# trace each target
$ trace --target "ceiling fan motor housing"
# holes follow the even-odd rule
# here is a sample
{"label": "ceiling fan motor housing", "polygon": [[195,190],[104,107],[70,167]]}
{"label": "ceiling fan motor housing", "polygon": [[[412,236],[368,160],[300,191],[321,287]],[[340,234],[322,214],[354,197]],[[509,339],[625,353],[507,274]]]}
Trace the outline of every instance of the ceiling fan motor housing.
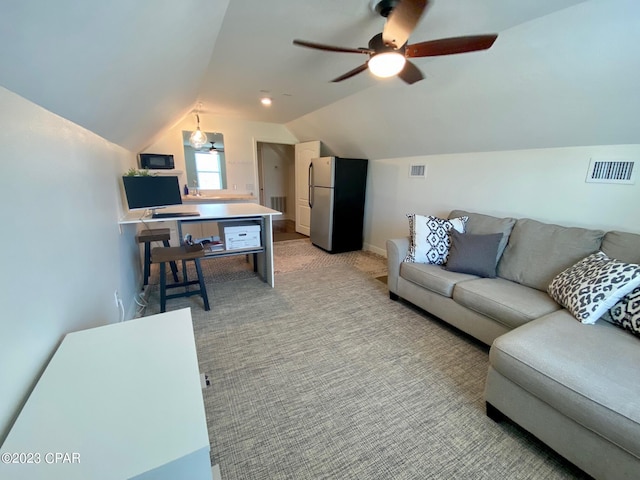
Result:
{"label": "ceiling fan motor housing", "polygon": [[371,55],[376,55],[381,53],[390,52],[394,52],[399,53],[404,56],[405,54],[405,50],[406,44],[396,50],[393,46],[385,44],[383,39],[382,32],[372,37],[368,44],[370,50],[373,50],[375,53]]}
{"label": "ceiling fan motor housing", "polygon": [[372,0],[372,7],[375,12],[386,18],[391,12],[400,2],[400,0]]}

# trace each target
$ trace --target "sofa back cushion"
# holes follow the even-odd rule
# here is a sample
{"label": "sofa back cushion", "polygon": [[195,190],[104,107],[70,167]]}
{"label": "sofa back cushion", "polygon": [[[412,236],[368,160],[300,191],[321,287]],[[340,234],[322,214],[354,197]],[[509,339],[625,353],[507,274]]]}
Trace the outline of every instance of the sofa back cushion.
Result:
{"label": "sofa back cushion", "polygon": [[497,276],[540,290],[545,291],[554,277],[580,260],[599,250],[605,233],[601,230],[593,230],[542,223],[531,219],[518,219],[512,231],[508,244],[498,265]]}
{"label": "sofa back cushion", "polygon": [[602,244],[601,249],[608,257],[616,259],[623,262],[630,263],[640,264],[640,234],[629,233],[617,231],[609,231],[604,237]]}
{"label": "sofa back cushion", "polygon": [[512,230],[516,222],[516,218],[500,218],[482,214],[469,212],[461,210],[453,210],[449,215],[449,219],[466,216],[469,217],[465,226],[465,232],[471,234],[478,235],[482,235],[498,233],[502,233],[503,237],[498,246],[497,260],[499,260],[505,249]]}

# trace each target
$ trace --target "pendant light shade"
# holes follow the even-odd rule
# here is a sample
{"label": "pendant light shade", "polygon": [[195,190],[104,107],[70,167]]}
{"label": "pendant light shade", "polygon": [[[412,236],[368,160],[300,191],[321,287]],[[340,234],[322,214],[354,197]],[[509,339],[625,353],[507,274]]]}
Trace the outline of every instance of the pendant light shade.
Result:
{"label": "pendant light shade", "polygon": [[197,129],[190,135],[189,142],[191,146],[195,149],[200,149],[208,142],[206,134],[200,130],[199,120],[199,116],[200,115],[196,114],[197,124]]}

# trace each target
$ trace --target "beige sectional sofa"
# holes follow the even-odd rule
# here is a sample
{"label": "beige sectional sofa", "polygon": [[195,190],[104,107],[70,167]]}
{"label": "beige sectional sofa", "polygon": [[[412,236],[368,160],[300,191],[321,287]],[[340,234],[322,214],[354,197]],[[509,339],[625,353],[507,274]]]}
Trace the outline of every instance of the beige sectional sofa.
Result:
{"label": "beige sectional sofa", "polygon": [[622,232],[609,232],[547,224],[530,219],[500,218],[458,210],[450,212],[449,219],[467,216],[465,233],[473,235],[503,233],[498,250],[496,278],[487,278],[447,270],[445,266],[404,261],[410,246],[407,237],[387,241],[388,286],[391,299],[402,298],[491,346],[489,357],[490,363],[485,392],[488,415],[495,419],[506,416],[533,434],[593,477],[605,479],[640,478],[640,337],[601,319],[592,325],[584,325],[546,293],[549,285],[559,274],[595,252],[602,251],[610,257],[627,263],[640,264],[640,235]]}

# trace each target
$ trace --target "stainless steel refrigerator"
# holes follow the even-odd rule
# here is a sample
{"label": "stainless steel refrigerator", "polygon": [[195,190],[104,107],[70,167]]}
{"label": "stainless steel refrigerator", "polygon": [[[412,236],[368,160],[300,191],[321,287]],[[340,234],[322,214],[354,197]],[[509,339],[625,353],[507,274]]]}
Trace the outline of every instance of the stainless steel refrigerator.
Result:
{"label": "stainless steel refrigerator", "polygon": [[337,157],[320,157],[312,160],[309,167],[309,205],[311,210],[310,227],[310,237],[313,244],[331,253],[347,252],[362,249],[363,239],[363,224],[365,201],[366,181],[368,161],[364,159],[353,159]]}

